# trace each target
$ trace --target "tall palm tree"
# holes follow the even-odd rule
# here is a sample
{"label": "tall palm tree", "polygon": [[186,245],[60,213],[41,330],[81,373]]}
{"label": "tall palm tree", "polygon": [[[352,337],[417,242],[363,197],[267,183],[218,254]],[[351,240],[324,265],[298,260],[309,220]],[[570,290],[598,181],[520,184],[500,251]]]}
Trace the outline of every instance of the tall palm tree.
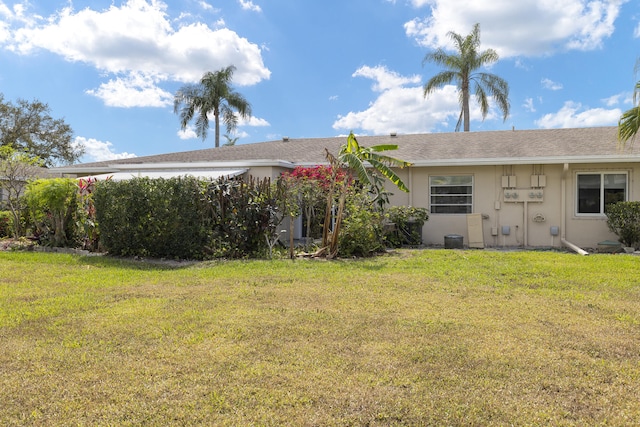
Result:
{"label": "tall palm tree", "polygon": [[423,67],[426,62],[431,62],[443,66],[447,69],[435,75],[423,86],[423,94],[425,98],[438,88],[455,81],[458,87],[461,112],[455,130],[459,131],[462,122],[466,133],[470,130],[470,111],[469,107],[470,91],[473,89],[477,102],[480,104],[483,121],[488,113],[489,108],[487,94],[491,95],[502,112],[504,121],[508,117],[510,108],[509,98],[509,87],[506,81],[497,75],[476,71],[480,68],[498,61],[499,57],[496,51],[489,49],[481,52],[477,50],[480,45],[480,24],[475,24],[471,33],[464,38],[460,35],[452,31],[447,34],[454,42],[457,52],[451,55],[440,48],[426,55],[423,60]]}
{"label": "tall palm tree", "polygon": [[205,73],[198,84],[184,85],[174,96],[174,113],[179,114],[181,126],[183,131],[196,114],[195,129],[198,136],[205,140],[207,136],[209,127],[209,115],[213,114],[215,125],[215,147],[220,147],[220,118],[225,123],[228,134],[237,128],[238,116],[235,111],[243,118],[251,117],[251,107],[247,100],[240,94],[232,89],[230,85],[235,67],[229,66],[218,71]]}
{"label": "tall palm tree", "polygon": [[[632,143],[640,128],[640,80],[636,84],[634,89],[633,102],[634,107],[623,113],[618,124],[618,139],[623,144],[630,140]],[[637,74],[640,69],[640,58],[636,63],[635,70]]]}

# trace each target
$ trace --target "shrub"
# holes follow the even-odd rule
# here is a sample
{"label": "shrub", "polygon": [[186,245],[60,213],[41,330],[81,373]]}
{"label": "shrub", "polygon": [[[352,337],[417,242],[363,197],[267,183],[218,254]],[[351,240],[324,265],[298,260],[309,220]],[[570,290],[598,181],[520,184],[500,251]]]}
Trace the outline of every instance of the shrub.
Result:
{"label": "shrub", "polygon": [[339,240],[339,256],[369,256],[383,249],[382,232],[382,216],[374,207],[370,197],[362,192],[352,191],[349,194],[346,200],[344,217],[340,231]]}
{"label": "shrub", "polygon": [[204,217],[206,213],[203,197],[203,184],[194,178],[185,178],[159,179],[139,178],[123,181],[103,181],[97,183],[93,194],[96,220],[98,226],[101,246],[112,255],[123,256],[142,256],[198,259],[203,257],[203,248],[207,241],[208,234]]}
{"label": "shrub", "polygon": [[273,233],[277,192],[272,190],[269,180],[251,180],[247,183],[241,180],[219,180],[212,182],[201,181],[194,178],[183,177],[168,179],[137,178],[118,182],[110,181],[98,182],[93,195],[101,246],[112,255],[125,256],[143,256],[186,259],[200,259],[214,257],[242,258],[267,255],[269,238]]}
{"label": "shrub", "polygon": [[273,235],[274,221],[274,209],[277,209],[277,193],[272,187],[269,179],[260,180],[250,179],[248,183],[241,180],[219,180],[209,184],[206,191],[206,200],[209,207],[212,233],[210,249],[212,255],[216,257],[242,258],[247,257],[256,257],[268,254],[268,236]]}
{"label": "shrub", "polygon": [[40,179],[29,182],[25,193],[26,202],[34,227],[34,233],[42,244],[58,247],[70,246],[75,245],[78,235],[75,225],[75,219],[77,215],[78,204],[77,197],[77,184],[74,179],[64,178],[57,178],[53,179]]}
{"label": "shrub", "polygon": [[640,202],[618,202],[607,206],[606,216],[609,229],[619,237],[619,241],[625,246],[637,248],[640,243]]}
{"label": "shrub", "polygon": [[394,225],[385,229],[385,240],[387,244],[393,247],[399,247],[403,245],[420,245],[422,242],[422,227],[429,217],[427,209],[409,206],[392,206],[385,212],[385,222],[390,225]]}

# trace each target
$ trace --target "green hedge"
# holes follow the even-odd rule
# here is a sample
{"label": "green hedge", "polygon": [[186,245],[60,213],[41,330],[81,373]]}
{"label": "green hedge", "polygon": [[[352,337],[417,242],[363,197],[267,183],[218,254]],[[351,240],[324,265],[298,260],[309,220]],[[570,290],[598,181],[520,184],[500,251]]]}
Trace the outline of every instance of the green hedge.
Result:
{"label": "green hedge", "polygon": [[113,181],[109,180],[97,183],[93,195],[101,247],[113,255],[122,256],[140,256],[199,259],[203,257],[202,248],[206,245],[208,236],[205,218],[205,204],[203,198],[204,188],[203,183],[193,178],[154,179],[142,178],[123,181]]}
{"label": "green hedge", "polygon": [[98,183],[93,194],[101,247],[112,255],[123,256],[144,256],[165,258],[200,259],[215,257],[239,258],[266,255],[267,245],[265,234],[274,227],[272,212],[276,204],[269,180],[260,181],[222,180],[207,182],[192,178],[183,178],[159,179],[137,178],[125,181],[106,181]]}
{"label": "green hedge", "polygon": [[640,202],[635,201],[631,202],[618,202],[607,206],[606,214],[607,218],[607,224],[610,230],[618,236],[621,243],[626,246],[637,248],[640,244]]}

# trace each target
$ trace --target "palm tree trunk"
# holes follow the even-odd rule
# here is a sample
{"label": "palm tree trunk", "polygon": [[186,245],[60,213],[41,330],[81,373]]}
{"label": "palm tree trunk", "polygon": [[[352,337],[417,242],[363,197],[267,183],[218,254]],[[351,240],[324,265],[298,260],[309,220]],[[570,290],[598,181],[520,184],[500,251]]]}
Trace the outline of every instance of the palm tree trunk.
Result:
{"label": "palm tree trunk", "polygon": [[469,86],[468,81],[462,88],[463,118],[464,132],[470,132],[470,119],[469,96]]}
{"label": "palm tree trunk", "polygon": [[220,129],[219,116],[219,112],[215,110],[214,114],[215,122],[215,146],[217,149],[220,145]]}

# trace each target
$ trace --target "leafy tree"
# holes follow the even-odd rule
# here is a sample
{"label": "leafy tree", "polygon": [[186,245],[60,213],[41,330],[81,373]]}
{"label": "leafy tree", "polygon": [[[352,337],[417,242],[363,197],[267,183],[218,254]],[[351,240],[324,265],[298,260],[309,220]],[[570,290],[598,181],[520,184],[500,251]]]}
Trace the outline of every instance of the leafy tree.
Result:
{"label": "leafy tree", "polygon": [[452,82],[456,82],[458,88],[461,111],[455,130],[459,132],[462,122],[466,133],[470,130],[470,116],[469,101],[472,89],[474,91],[475,97],[480,106],[483,120],[489,112],[488,94],[492,96],[502,112],[504,121],[508,117],[510,108],[509,98],[509,87],[506,81],[497,75],[475,71],[482,67],[498,61],[499,57],[496,51],[489,49],[481,52],[477,50],[480,45],[480,24],[475,24],[471,33],[465,37],[451,31],[447,35],[453,40],[457,50],[456,54],[450,54],[440,48],[426,55],[423,60],[423,64],[430,62],[443,66],[447,69],[435,75],[424,85],[423,95],[426,97],[437,89]]}
{"label": "leafy tree", "polygon": [[238,116],[235,111],[243,118],[251,117],[251,107],[247,100],[240,94],[232,89],[230,85],[235,67],[229,66],[218,71],[205,73],[198,84],[184,85],[174,96],[174,113],[179,114],[182,130],[186,129],[189,122],[197,115],[195,122],[196,134],[204,140],[207,136],[209,127],[209,115],[213,114],[215,125],[215,147],[220,147],[220,118],[225,123],[228,134],[237,128]]}
{"label": "leafy tree", "polygon": [[4,100],[4,96],[0,93],[0,146],[6,146],[18,151],[26,153],[35,158],[41,158],[46,166],[51,166],[62,163],[72,163],[78,160],[83,153],[83,148],[74,146],[72,142],[72,128],[61,119],[55,119],[50,116],[50,109],[48,105],[37,100],[30,102],[19,98],[15,104]]}
{"label": "leafy tree", "polygon": [[[618,138],[623,144],[630,140],[633,142],[637,134],[640,127],[640,80],[635,85],[633,97],[633,107],[622,114],[618,124]],[[635,65],[636,74],[640,68],[640,59]]]}
{"label": "leafy tree", "polygon": [[37,177],[39,168],[42,162],[38,159],[28,155],[27,153],[17,151],[9,146],[0,146],[0,187],[5,193],[7,197],[6,204],[13,218],[13,233],[15,237],[22,236],[23,232],[21,217],[26,206],[23,199],[23,195],[28,181]]}
{"label": "leafy tree", "polygon": [[78,187],[76,180],[69,178],[55,178],[53,179],[40,179],[29,182],[25,193],[26,201],[40,237],[45,243],[55,247],[63,247],[73,243],[74,233],[74,216],[78,207],[77,200]]}

